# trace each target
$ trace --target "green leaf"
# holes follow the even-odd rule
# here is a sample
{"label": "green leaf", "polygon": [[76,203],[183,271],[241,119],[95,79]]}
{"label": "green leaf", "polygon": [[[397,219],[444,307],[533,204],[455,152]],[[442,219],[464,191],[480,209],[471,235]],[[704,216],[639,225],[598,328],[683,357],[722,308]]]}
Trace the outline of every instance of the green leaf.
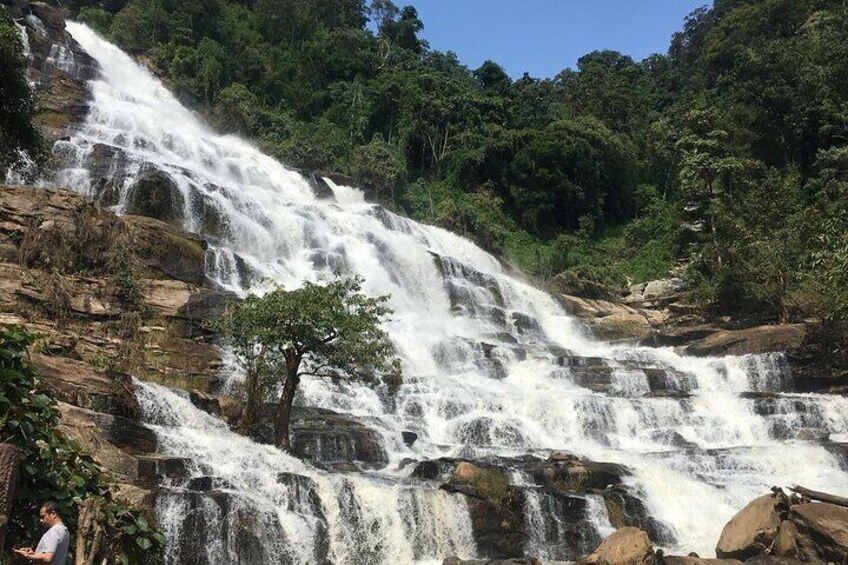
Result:
{"label": "green leaf", "polygon": [[152,543],[148,538],[144,537],[138,537],[140,538],[136,538],[136,544],[143,550],[148,550],[151,546],[152,548]]}
{"label": "green leaf", "polygon": [[148,523],[144,517],[139,515],[140,516],[136,517],[135,521],[137,525],[141,531],[147,531],[149,527]]}

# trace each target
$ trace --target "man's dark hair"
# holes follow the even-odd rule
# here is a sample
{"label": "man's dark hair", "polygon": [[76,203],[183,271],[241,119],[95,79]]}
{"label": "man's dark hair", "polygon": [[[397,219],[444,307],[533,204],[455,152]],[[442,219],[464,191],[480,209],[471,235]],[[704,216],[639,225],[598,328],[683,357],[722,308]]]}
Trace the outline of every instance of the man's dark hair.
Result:
{"label": "man's dark hair", "polygon": [[42,504],[40,508],[44,510],[48,514],[54,513],[58,515],[58,508],[56,503],[52,501],[48,501]]}

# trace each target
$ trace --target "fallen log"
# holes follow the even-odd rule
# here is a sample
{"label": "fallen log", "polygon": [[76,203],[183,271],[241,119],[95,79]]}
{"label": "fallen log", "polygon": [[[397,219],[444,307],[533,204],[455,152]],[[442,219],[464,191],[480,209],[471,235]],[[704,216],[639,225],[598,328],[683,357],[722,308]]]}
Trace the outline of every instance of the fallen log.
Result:
{"label": "fallen log", "polygon": [[795,485],[789,489],[808,499],[837,505],[845,507],[848,507],[848,498],[841,497],[834,495],[808,489],[804,487]]}

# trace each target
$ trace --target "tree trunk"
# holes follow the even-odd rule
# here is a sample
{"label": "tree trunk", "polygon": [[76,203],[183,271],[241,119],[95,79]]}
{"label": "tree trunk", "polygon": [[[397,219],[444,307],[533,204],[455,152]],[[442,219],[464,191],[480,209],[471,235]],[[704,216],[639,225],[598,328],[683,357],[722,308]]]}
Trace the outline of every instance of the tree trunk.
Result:
{"label": "tree trunk", "polygon": [[848,499],[827,493],[811,490],[801,486],[794,486],[789,489],[800,495],[810,499],[841,506],[848,507]]}
{"label": "tree trunk", "polygon": [[9,521],[12,500],[15,488],[19,457],[16,446],[9,444],[0,444],[0,547],[4,547],[5,536]]}
{"label": "tree trunk", "polygon": [[292,407],[296,391],[300,378],[298,374],[301,358],[294,353],[286,355],[286,365],[287,375],[279,401],[276,417],[275,426],[275,445],[287,451],[291,451],[291,444],[289,436],[289,425],[291,417]]}

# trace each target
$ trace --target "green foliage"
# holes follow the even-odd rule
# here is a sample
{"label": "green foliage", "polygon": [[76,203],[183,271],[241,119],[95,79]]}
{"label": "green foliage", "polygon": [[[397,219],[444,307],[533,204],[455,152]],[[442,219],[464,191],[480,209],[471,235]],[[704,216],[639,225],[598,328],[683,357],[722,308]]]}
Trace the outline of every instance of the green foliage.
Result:
{"label": "green foliage", "polygon": [[6,544],[11,547],[33,542],[40,534],[38,511],[40,505],[49,500],[57,502],[59,513],[71,531],[75,530],[78,510],[84,500],[93,499],[103,512],[107,555],[111,563],[155,563],[161,555],[165,540],[161,532],[150,526],[144,516],[115,500],[110,491],[111,483],[99,469],[92,458],[81,450],[76,442],[66,440],[57,429],[60,419],[53,397],[39,385],[36,375],[24,360],[27,347],[33,342],[33,335],[11,328],[0,330],[0,441],[17,446],[20,459],[19,480],[15,491]]}
{"label": "green foliage", "polygon": [[112,25],[113,15],[109,12],[101,8],[91,7],[81,9],[77,16],[78,21],[87,25],[99,33],[104,34],[108,33]]}
{"label": "green foliage", "polygon": [[386,305],[389,296],[369,297],[361,292],[363,279],[359,277],[338,277],[325,285],[306,281],[300,288],[292,290],[276,287],[263,296],[250,295],[242,301],[230,304],[224,318],[216,327],[222,331],[245,372],[246,410],[244,428],[247,433],[254,433],[258,407],[281,385],[293,381],[293,390],[301,376],[344,378],[367,378],[378,372],[400,373],[400,363],[381,325],[392,312]]}
{"label": "green foliage", "polygon": [[[384,204],[463,233],[545,281],[566,270],[562,278],[587,278],[587,293],[610,295],[616,285],[665,276],[675,261],[688,259],[705,297],[731,313],[752,307],[782,318],[826,315],[821,296],[839,306],[839,238],[828,234],[842,227],[838,208],[839,152],[845,147],[848,118],[848,12],[841,3],[810,0],[719,1],[693,12],[671,42],[667,56],[654,54],[641,62],[609,49],[589,53],[551,79],[510,78],[496,62],[487,61],[471,72],[452,54],[431,50],[420,37],[424,24],[413,7],[382,0],[193,0],[181,3],[168,0],[71,0],[69,8],[128,50],[146,55],[170,80],[180,96],[210,114],[212,122],[227,131],[253,136],[265,150],[293,166],[349,174],[371,187]],[[581,221],[592,223],[592,232],[581,231]]]}
{"label": "green foliage", "polygon": [[377,134],[368,145],[357,147],[352,154],[352,170],[356,179],[365,186],[373,189],[378,200],[386,199],[390,202],[394,202],[394,190],[401,187],[406,177],[406,164],[402,154],[394,147],[385,142],[381,135]]}
{"label": "green foliage", "polygon": [[26,75],[26,63],[23,53],[23,46],[19,32],[6,10],[6,6],[0,6],[0,181],[4,180],[9,168],[22,169],[21,174],[33,176],[35,172],[29,164],[37,165],[43,164],[47,157],[45,145],[39,132],[33,123],[34,99]]}

